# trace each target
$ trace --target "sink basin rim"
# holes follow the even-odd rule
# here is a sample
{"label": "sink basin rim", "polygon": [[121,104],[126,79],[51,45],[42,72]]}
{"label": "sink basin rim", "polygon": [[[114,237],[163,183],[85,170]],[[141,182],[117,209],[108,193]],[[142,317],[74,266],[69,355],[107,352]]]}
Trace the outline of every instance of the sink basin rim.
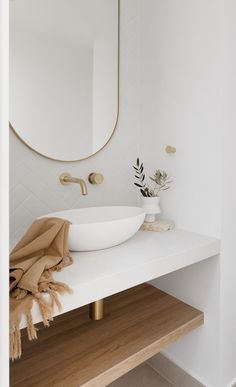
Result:
{"label": "sink basin rim", "polygon": [[[146,213],[144,209],[140,207],[136,206],[92,206],[90,207],[78,208],[66,210],[55,212],[45,215],[45,217],[49,217],[49,216],[61,218],[70,221],[72,225],[82,225],[84,226],[93,224],[102,223],[122,221],[130,219],[134,217],[145,215]],[[123,216],[118,213],[108,214],[108,218],[106,220],[104,215],[104,217],[100,219],[98,218],[90,219],[83,219],[83,216],[88,216],[88,211],[91,212],[90,216],[99,215],[103,216],[102,211],[107,211],[106,216],[109,210],[116,211],[124,211]],[[126,210],[130,211],[130,214],[125,214]],[[76,219],[75,220],[76,216],[81,216],[82,218]],[[94,214],[94,210],[100,213]],[[113,215],[113,217],[109,218],[110,215]]]}

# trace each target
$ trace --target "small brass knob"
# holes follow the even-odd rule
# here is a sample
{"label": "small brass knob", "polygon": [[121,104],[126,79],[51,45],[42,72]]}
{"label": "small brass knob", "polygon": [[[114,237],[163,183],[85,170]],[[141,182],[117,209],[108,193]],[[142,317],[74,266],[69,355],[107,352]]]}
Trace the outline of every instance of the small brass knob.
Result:
{"label": "small brass knob", "polygon": [[168,152],[169,154],[172,153],[176,153],[176,147],[169,145],[167,145],[165,149],[167,154]]}
{"label": "small brass knob", "polygon": [[90,173],[88,177],[89,182],[92,184],[101,184],[103,182],[104,178],[104,177],[101,173],[97,173],[93,172],[94,173]]}

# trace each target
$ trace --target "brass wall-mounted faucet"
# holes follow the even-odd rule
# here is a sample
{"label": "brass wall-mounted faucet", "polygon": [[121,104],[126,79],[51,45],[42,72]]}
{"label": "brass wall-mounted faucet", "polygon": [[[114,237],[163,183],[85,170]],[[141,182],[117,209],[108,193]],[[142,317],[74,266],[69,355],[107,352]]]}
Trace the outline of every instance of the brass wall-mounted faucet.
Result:
{"label": "brass wall-mounted faucet", "polygon": [[62,173],[59,178],[62,185],[67,185],[71,183],[75,183],[80,185],[81,189],[82,195],[87,195],[88,193],[87,186],[84,180],[80,178],[73,177],[68,173]]}

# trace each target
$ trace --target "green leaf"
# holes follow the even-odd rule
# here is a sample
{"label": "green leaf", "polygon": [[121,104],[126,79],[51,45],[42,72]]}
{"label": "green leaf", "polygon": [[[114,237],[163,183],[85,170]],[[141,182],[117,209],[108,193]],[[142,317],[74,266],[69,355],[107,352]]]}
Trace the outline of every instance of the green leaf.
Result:
{"label": "green leaf", "polygon": [[135,185],[140,188],[142,188],[144,187],[140,184],[135,182],[134,185]]}
{"label": "green leaf", "polygon": [[140,191],[145,198],[147,196],[145,190],[141,189],[140,190]]}

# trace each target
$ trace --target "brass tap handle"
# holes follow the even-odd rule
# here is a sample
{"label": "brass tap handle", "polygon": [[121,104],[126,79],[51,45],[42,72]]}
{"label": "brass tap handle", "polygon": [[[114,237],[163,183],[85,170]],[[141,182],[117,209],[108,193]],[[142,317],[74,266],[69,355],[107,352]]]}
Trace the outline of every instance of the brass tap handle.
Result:
{"label": "brass tap handle", "polygon": [[97,173],[93,172],[94,173],[90,173],[88,177],[89,182],[92,184],[101,184],[103,182],[104,178],[104,177],[101,173]]}
{"label": "brass tap handle", "polygon": [[176,147],[169,145],[167,145],[165,149],[167,154],[168,152],[169,154],[172,153],[176,153]]}

